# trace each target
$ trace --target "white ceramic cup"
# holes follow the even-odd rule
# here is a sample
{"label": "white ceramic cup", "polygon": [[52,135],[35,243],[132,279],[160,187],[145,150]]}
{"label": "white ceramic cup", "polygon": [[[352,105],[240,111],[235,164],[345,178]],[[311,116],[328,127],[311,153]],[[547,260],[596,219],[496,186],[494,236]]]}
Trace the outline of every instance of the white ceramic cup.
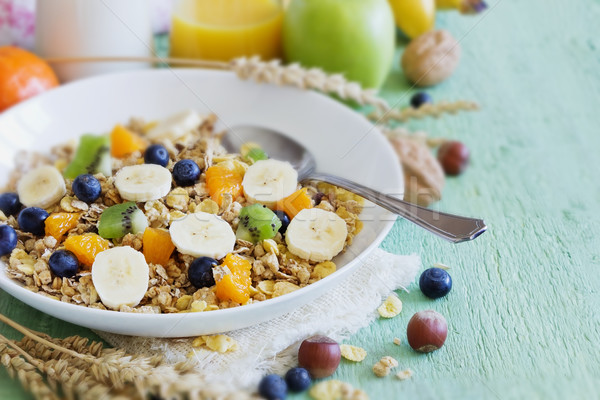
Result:
{"label": "white ceramic cup", "polygon": [[[35,52],[43,57],[94,57],[105,56],[112,57],[125,56],[138,57],[151,56],[153,52],[153,39],[148,2],[144,0],[36,0],[36,21]],[[55,63],[53,67],[60,81],[64,82],[92,75],[130,69],[148,68],[152,64],[139,62],[76,62],[71,63]]]}

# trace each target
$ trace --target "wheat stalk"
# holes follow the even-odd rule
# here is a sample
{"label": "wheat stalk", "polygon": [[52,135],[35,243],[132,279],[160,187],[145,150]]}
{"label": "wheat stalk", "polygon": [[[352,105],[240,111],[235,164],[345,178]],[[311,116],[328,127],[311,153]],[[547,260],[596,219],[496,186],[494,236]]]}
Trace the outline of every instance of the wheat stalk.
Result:
{"label": "wheat stalk", "polygon": [[36,333],[0,314],[0,320],[25,335],[19,342],[12,341],[0,335],[0,360],[12,376],[18,378],[24,388],[32,393],[36,399],[58,399],[57,393],[61,392],[66,398],[89,399],[109,398],[146,399],[150,394],[172,399],[192,398],[197,399],[254,399],[249,393],[239,391],[207,381],[202,374],[195,369],[193,362],[189,361],[176,364],[166,364],[160,355],[149,357],[131,355],[120,349],[105,349],[102,344],[77,336],[59,339]]}
{"label": "wheat stalk", "polygon": [[375,91],[371,89],[365,89],[357,82],[349,81],[341,74],[329,74],[318,68],[303,68],[298,62],[283,66],[281,60],[262,61],[259,56],[236,58],[229,62],[179,58],[145,57],[50,57],[45,60],[53,64],[68,63],[107,62],[133,62],[166,63],[172,65],[183,65],[213,69],[232,70],[241,80],[252,80],[256,82],[298,87],[305,90],[310,89],[319,91],[323,93],[337,95],[340,99],[354,101],[361,105],[373,106],[375,110],[368,117],[379,123],[385,123],[392,120],[403,122],[413,118],[423,118],[427,116],[439,117],[443,114],[454,114],[460,111],[475,110],[479,108],[477,104],[469,101],[445,102],[434,104],[425,104],[417,109],[411,108],[400,110],[391,108],[385,100],[377,96]]}
{"label": "wheat stalk", "polygon": [[460,101],[450,102],[442,101],[434,104],[430,103],[424,104],[418,108],[409,107],[401,110],[391,109],[385,112],[383,112],[376,110],[369,114],[368,118],[381,124],[393,121],[405,122],[411,119],[420,119],[426,117],[433,117],[437,118],[444,114],[455,114],[461,111],[474,111],[479,109],[479,105],[475,102],[463,100],[458,100]]}

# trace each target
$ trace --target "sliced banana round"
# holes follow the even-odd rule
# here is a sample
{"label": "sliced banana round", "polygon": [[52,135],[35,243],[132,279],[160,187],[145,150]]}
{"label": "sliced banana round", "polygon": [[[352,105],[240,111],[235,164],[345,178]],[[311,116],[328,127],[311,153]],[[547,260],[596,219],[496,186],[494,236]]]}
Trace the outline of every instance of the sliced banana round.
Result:
{"label": "sliced banana round", "polygon": [[189,110],[171,116],[161,121],[147,132],[147,136],[152,139],[168,139],[175,141],[201,125],[203,119],[196,111]]}
{"label": "sliced banana round", "polygon": [[195,212],[172,222],[169,229],[172,240],[180,253],[191,255],[195,257],[207,256],[217,259],[223,258],[227,254],[232,252],[236,241],[236,237],[231,227],[227,222],[217,215],[204,212]]}
{"label": "sliced banana round", "polygon": [[148,288],[149,276],[149,267],[142,253],[126,246],[109,249],[98,253],[92,266],[92,281],[97,292],[103,304],[108,307],[114,309],[118,309],[124,305],[132,307],[136,306],[143,298]]}
{"label": "sliced banana round", "polygon": [[316,262],[328,261],[340,253],[344,246],[348,234],[346,222],[335,213],[316,208],[311,208],[302,210],[293,218],[288,227],[285,235],[286,243],[290,252],[301,258]]}
{"label": "sliced banana round", "polygon": [[298,181],[298,176],[297,172],[290,163],[272,159],[257,161],[248,168],[244,176],[242,184],[245,196],[248,201],[253,203],[257,202],[268,206],[272,206],[278,201],[290,195],[296,190]]}
{"label": "sliced banana round", "polygon": [[52,166],[41,166],[30,171],[24,175],[18,183],[17,190],[20,202],[27,207],[34,207],[47,208],[57,203],[66,193],[66,187],[64,178],[58,170]]}
{"label": "sliced banana round", "polygon": [[168,194],[171,188],[172,179],[171,174],[166,168],[155,164],[141,164],[139,165],[127,166],[120,169],[116,174],[114,183],[121,197],[126,200],[140,202],[160,199]]}

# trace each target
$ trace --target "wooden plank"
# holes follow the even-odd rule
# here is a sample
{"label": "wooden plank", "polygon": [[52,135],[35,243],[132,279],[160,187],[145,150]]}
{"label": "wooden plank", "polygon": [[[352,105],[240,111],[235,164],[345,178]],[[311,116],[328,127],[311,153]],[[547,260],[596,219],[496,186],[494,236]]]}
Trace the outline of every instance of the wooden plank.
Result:
{"label": "wooden plank", "polygon": [[[446,298],[433,301],[423,297],[415,283],[409,287],[410,293],[398,292],[405,305],[402,314],[394,319],[378,321],[346,341],[364,347],[369,353],[366,360],[357,364],[343,361],[335,376],[367,391],[372,399],[416,398],[421,399],[498,399],[599,398],[600,370],[600,273],[600,186],[599,182],[600,116],[600,1],[531,0],[527,1],[493,0],[489,11],[481,17],[462,17],[455,13],[439,14],[438,24],[462,39],[463,55],[461,65],[452,79],[428,91],[438,100],[470,99],[482,103],[483,111],[435,120],[425,120],[409,123],[410,128],[426,130],[433,136],[463,140],[472,150],[472,166],[463,176],[448,180],[443,199],[436,207],[448,211],[484,217],[491,229],[475,242],[453,246],[429,235],[405,221],[398,221],[382,248],[399,254],[414,253],[421,255],[425,268],[438,261],[450,265],[455,287]],[[430,307],[445,315],[451,328],[445,348],[429,355],[416,354],[406,345],[405,326],[413,313]],[[0,291],[0,309],[20,323],[59,336],[92,334],[88,331],[41,314]],[[416,373],[411,380],[400,382],[391,377],[375,378],[370,367],[383,355],[391,355],[400,361],[400,368],[410,368]],[[389,101],[407,104],[412,91],[396,66],[382,92]],[[17,385],[0,372],[0,398],[25,398]],[[16,337],[8,328],[0,326],[0,334]],[[394,336],[403,339],[399,347],[392,343]],[[308,399],[307,395],[292,395],[289,399]]]}

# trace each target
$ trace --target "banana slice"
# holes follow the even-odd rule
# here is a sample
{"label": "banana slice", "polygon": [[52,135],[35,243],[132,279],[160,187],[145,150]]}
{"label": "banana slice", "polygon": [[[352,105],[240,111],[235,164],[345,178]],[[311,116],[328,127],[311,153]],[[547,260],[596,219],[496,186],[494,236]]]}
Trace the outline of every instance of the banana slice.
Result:
{"label": "banana slice", "polygon": [[140,202],[160,199],[168,194],[171,188],[172,179],[171,174],[166,168],[155,164],[141,164],[139,165],[127,166],[120,169],[116,174],[114,183],[121,197],[126,200]]}
{"label": "banana slice", "polygon": [[109,249],[98,253],[92,266],[92,281],[97,292],[103,304],[108,307],[118,309],[123,305],[134,307],[142,300],[148,288],[149,276],[149,268],[142,253],[126,246]]}
{"label": "banana slice", "polygon": [[172,240],[179,252],[197,257],[205,256],[217,259],[222,258],[233,250],[236,241],[236,237],[230,225],[220,217],[214,214],[203,212],[197,212],[188,215],[180,219],[173,221],[169,229]]}
{"label": "banana slice", "polygon": [[171,116],[161,121],[154,127],[147,132],[147,136],[152,139],[169,139],[173,141],[178,139],[196,128],[202,123],[203,119],[198,113],[190,110],[188,110]]}
{"label": "banana slice", "polygon": [[316,208],[311,208],[302,210],[293,218],[288,227],[285,236],[286,242],[290,252],[304,259],[317,262],[328,261],[337,255],[343,249],[347,236],[347,229],[346,222],[335,213]]}
{"label": "banana slice", "polygon": [[66,193],[66,188],[64,179],[60,172],[54,166],[41,166],[30,171],[24,175],[18,183],[17,190],[20,202],[27,207],[34,207],[47,208],[57,203]]}
{"label": "banana slice", "polygon": [[242,184],[245,196],[248,201],[252,203],[260,203],[269,206],[273,206],[278,201],[290,195],[296,190],[298,177],[297,171],[287,162],[270,159],[257,161],[248,168],[244,176]]}

